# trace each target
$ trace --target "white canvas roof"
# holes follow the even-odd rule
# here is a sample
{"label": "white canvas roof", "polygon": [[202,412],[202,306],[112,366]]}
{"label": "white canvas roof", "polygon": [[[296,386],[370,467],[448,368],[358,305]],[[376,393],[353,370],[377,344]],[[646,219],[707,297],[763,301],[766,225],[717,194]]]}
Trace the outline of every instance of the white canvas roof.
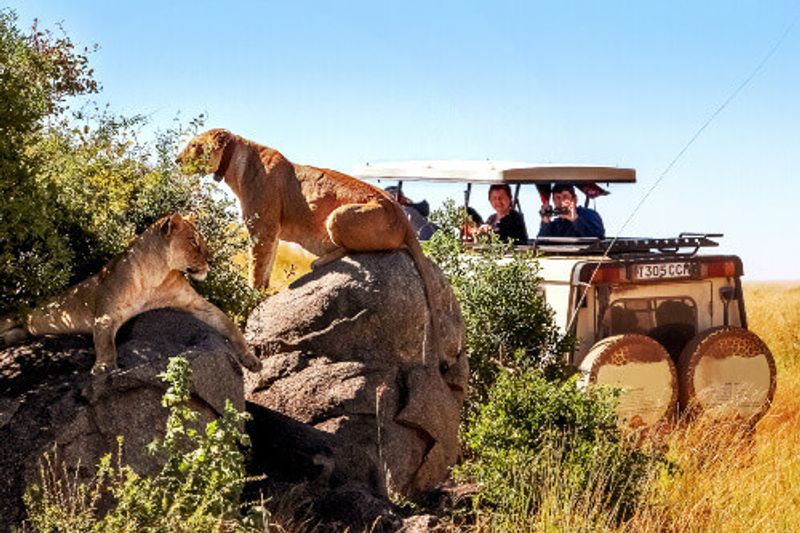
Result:
{"label": "white canvas roof", "polygon": [[560,165],[532,165],[528,163],[508,161],[441,160],[430,160],[426,161],[406,161],[370,163],[356,167],[351,174],[362,179],[379,179],[405,181],[491,183],[523,183],[582,182],[635,183],[635,169],[603,166]]}

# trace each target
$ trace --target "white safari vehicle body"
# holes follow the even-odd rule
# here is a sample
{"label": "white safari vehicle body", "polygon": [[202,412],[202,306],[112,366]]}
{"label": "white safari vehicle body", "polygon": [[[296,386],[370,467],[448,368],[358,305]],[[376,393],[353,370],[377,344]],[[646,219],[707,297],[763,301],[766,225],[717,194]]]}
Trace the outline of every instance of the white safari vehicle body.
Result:
{"label": "white safari vehicle body", "polygon": [[[741,292],[742,262],[737,256],[680,256],[660,254],[654,256],[615,257],[591,256],[543,255],[539,260],[541,278],[546,300],[555,313],[557,323],[564,331],[573,333],[579,341],[568,361],[578,367],[594,343],[608,336],[627,333],[647,333],[654,328],[677,322],[685,324],[695,333],[719,326],[746,327],[746,317]],[[656,311],[663,302],[674,301],[689,308],[684,317],[657,315]],[[616,308],[631,311],[626,321],[613,315]]]}
{"label": "white safari vehicle body", "polygon": [[[534,249],[538,255],[544,295],[563,331],[576,337],[575,350],[564,357],[580,371],[583,385],[609,385],[624,390],[617,409],[621,425],[630,428],[652,430],[671,425],[679,412],[755,422],[767,411],[775,392],[775,365],[768,347],[748,329],[741,286],[742,263],[738,256],[705,254],[699,251],[716,246],[717,234],[684,234],[670,238],[536,238],[518,250]],[[465,202],[468,206],[472,183],[515,185],[514,203],[517,207],[521,185],[535,184],[543,204],[549,204],[551,185],[558,183],[572,184],[589,199],[609,194],[597,183],[635,183],[634,169],[598,166],[552,165],[539,166],[516,162],[468,161],[413,161],[362,165],[353,173],[362,179],[395,180],[400,191],[403,181],[465,182]]]}

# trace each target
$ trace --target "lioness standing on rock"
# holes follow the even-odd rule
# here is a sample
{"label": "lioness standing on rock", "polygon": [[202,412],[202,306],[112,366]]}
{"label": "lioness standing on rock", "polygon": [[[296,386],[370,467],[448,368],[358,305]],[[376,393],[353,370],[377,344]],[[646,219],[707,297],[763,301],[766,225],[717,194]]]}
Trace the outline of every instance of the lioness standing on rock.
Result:
{"label": "lioness standing on rock", "polygon": [[406,247],[411,255],[420,274],[430,309],[435,310],[431,267],[421,247],[400,205],[384,191],[340,172],[292,163],[276,150],[252,142],[223,129],[213,129],[192,139],[176,159],[178,163],[209,164],[216,180],[224,180],[240,201],[243,217],[253,242],[250,278],[255,287],[264,288],[268,286],[279,240],[294,242],[320,258],[311,263],[313,269],[339,258],[350,252],[390,251]]}
{"label": "lioness standing on rock", "polygon": [[192,222],[175,213],[154,223],[139,236],[127,250],[113,259],[96,274],[76,285],[28,315],[23,325],[8,319],[0,320],[0,336],[7,345],[21,340],[29,333],[33,335],[80,333],[93,334],[96,358],[92,373],[96,374],[113,370],[117,365],[115,334],[129,318],[149,310],[168,307],[185,310],[226,336],[236,349],[241,364],[254,372],[261,368],[260,360],[251,354],[243,335],[224,313],[197,293],[185,278],[184,273],[200,281],[207,276],[209,255],[204,239]]}

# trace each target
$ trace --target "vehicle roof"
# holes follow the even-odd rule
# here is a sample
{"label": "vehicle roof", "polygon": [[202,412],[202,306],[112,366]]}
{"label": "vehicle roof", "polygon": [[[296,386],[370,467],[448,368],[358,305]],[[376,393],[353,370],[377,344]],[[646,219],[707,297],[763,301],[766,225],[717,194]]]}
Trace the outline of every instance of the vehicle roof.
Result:
{"label": "vehicle roof", "polygon": [[416,161],[404,161],[369,163],[356,167],[351,174],[362,179],[381,179],[407,181],[447,182],[470,183],[554,183],[565,182],[573,183],[590,182],[621,183],[636,183],[636,173],[634,169],[608,166],[568,165],[535,165],[523,162],[476,160],[418,160]]}

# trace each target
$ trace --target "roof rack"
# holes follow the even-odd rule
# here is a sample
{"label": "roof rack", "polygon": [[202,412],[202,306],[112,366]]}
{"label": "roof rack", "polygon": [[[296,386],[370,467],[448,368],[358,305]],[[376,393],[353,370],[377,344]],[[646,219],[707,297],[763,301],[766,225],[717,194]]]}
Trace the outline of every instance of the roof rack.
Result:
{"label": "roof rack", "polygon": [[554,237],[542,237],[531,241],[530,246],[546,255],[602,255],[607,254],[612,257],[665,255],[674,256],[694,256],[700,248],[715,247],[720,244],[711,238],[720,238],[724,234],[714,233],[681,233],[678,237],[668,238],[651,238],[623,237],[615,239]]}

